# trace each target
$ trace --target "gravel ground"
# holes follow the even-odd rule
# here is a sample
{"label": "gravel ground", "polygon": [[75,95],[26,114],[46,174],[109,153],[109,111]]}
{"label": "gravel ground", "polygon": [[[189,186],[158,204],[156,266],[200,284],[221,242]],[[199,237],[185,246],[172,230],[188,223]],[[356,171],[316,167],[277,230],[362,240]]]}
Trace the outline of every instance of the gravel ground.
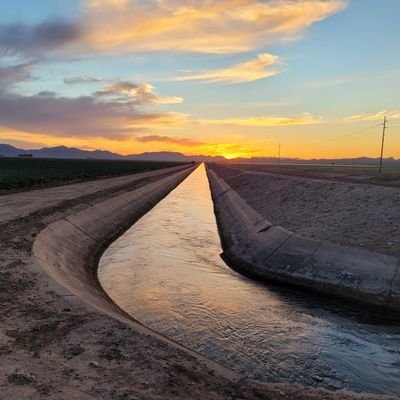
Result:
{"label": "gravel ground", "polygon": [[349,246],[362,247],[375,251],[391,255],[400,256],[400,188],[371,184],[347,182],[341,182],[337,180],[300,177],[253,171],[238,168],[234,169],[222,166],[213,166],[214,170],[232,187],[256,210],[274,224],[279,225],[306,237],[316,238],[330,241]]}

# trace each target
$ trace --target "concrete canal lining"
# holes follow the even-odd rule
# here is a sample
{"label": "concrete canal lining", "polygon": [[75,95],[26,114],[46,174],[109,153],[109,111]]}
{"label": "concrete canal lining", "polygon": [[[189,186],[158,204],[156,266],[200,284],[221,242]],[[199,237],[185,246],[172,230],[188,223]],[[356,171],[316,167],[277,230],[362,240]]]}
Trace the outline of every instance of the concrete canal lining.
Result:
{"label": "concrete canal lining", "polygon": [[110,243],[124,232],[186,178],[197,166],[186,168],[173,173],[154,182],[104,201],[53,223],[40,232],[33,245],[33,253],[42,269],[57,282],[55,289],[58,293],[78,302],[82,301],[114,318],[130,325],[138,332],[155,337],[164,342],[189,354],[221,375],[233,380],[239,379],[239,375],[233,371],[209,359],[146,327],[117,306],[104,291],[97,278],[97,269],[100,256]]}
{"label": "concrete canal lining", "polygon": [[237,270],[264,280],[269,280],[304,288],[337,297],[379,307],[395,313],[400,310],[400,258],[381,254],[363,249],[343,246],[326,241],[309,239],[296,234],[279,226],[274,226],[248,205],[245,200],[208,166],[207,170],[216,216],[224,251],[222,255],[226,262]]}

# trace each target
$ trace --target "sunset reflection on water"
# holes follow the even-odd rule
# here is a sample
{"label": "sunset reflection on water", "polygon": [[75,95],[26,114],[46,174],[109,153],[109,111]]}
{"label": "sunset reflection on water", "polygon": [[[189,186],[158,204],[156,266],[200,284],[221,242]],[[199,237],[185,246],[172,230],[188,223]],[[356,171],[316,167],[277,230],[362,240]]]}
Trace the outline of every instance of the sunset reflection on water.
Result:
{"label": "sunset reflection on water", "polygon": [[384,393],[400,394],[400,335],[398,326],[372,325],[359,319],[359,310],[347,310],[345,316],[333,301],[323,300],[326,304],[322,309],[320,299],[307,297],[304,293],[251,281],[228,268],[220,258],[221,248],[207,180],[203,164],[177,188],[112,245],[105,253],[100,262],[99,278],[106,291],[118,305],[144,324],[252,378],[276,382],[290,382]]}

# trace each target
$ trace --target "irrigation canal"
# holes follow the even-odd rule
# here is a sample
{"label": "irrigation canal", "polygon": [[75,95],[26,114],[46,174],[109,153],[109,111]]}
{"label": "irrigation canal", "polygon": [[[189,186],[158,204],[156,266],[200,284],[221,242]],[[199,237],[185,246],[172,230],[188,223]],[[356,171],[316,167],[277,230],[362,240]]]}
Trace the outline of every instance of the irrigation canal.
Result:
{"label": "irrigation canal", "polygon": [[99,277],[104,288],[118,305],[144,324],[177,341],[254,379],[270,382],[297,383],[330,388],[400,395],[400,326],[379,319],[361,308],[345,306],[334,301],[299,291],[253,281],[231,270],[220,258],[221,248],[205,169],[203,164],[178,187],[107,249],[100,262]]}

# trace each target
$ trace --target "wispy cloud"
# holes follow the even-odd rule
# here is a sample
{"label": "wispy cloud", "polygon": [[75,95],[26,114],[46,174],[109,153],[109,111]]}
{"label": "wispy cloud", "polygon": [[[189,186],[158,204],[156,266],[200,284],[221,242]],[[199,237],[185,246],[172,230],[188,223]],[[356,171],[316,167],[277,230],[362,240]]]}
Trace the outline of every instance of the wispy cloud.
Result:
{"label": "wispy cloud", "polygon": [[65,77],[63,80],[64,83],[69,85],[80,84],[90,84],[103,83],[106,81],[101,78],[92,77],[88,76],[68,76],[70,77]]}
{"label": "wispy cloud", "polygon": [[400,112],[398,111],[389,111],[385,110],[375,113],[370,113],[366,112],[366,113],[357,114],[350,116],[346,118],[345,119],[346,122],[369,121],[377,121],[382,120],[385,116],[391,119],[399,119],[400,117]]}
{"label": "wispy cloud", "polygon": [[36,57],[40,56],[44,53],[51,51],[58,50],[69,44],[74,43],[84,36],[84,31],[83,26],[78,22],[73,22],[58,20],[51,20],[35,25],[30,25],[19,23],[4,25],[0,25],[0,56],[8,56],[17,54],[21,54],[28,57]]}
{"label": "wispy cloud", "polygon": [[153,142],[162,143],[166,143],[179,145],[186,146],[203,146],[205,143],[194,139],[188,138],[177,137],[157,135],[148,135],[146,136],[141,136],[135,137],[135,140],[142,143],[149,143]]}
{"label": "wispy cloud", "polygon": [[11,86],[17,83],[25,81],[32,78],[31,72],[33,64],[29,63],[16,64],[18,65],[6,66],[0,67],[0,87],[3,88]]}
{"label": "wispy cloud", "polygon": [[258,127],[279,126],[302,125],[308,125],[321,123],[322,119],[314,116],[308,113],[305,113],[298,116],[262,116],[243,118],[221,119],[208,119],[198,120],[197,122],[202,124],[215,125],[225,125],[248,126]]}
{"label": "wispy cloud", "polygon": [[149,84],[137,84],[127,81],[117,81],[103,88],[96,92],[97,95],[102,96],[122,96],[136,100],[143,104],[179,104],[183,102],[183,98],[175,96],[171,97],[162,97],[157,94],[154,90],[153,86]]}
{"label": "wispy cloud", "polygon": [[169,50],[226,54],[246,51],[259,48],[273,42],[291,40],[300,36],[309,26],[342,10],[346,7],[347,0],[300,0],[280,1],[228,0],[213,1],[207,0],[188,1],[174,0],[145,1],[139,0],[85,0],[86,10],[83,18],[87,32],[84,39],[92,49],[99,51],[142,51]]}
{"label": "wispy cloud", "polygon": [[95,93],[97,96],[112,97],[124,100],[135,100],[141,104],[161,105],[170,104],[180,104],[185,100],[181,97],[176,96],[164,97],[157,94],[153,85],[146,83],[139,84],[129,81],[106,79],[87,76],[74,76],[70,77],[63,78],[63,82],[69,85],[80,84],[98,84],[106,85],[101,88]]}
{"label": "wispy cloud", "polygon": [[255,59],[234,65],[228,68],[215,70],[204,71],[200,73],[174,78],[175,81],[182,81],[197,80],[212,83],[242,83],[249,82],[273,76],[279,73],[279,67],[271,68],[279,62],[279,57],[266,53],[257,56]]}
{"label": "wispy cloud", "polygon": [[218,1],[202,0],[191,1],[171,0],[146,1],[138,0],[81,0],[83,4],[81,16],[76,21],[59,20],[50,20],[34,25],[18,23],[0,25],[0,55],[23,54],[28,57],[38,58],[49,52],[82,54],[107,52],[114,53],[149,51],[173,51],[227,54],[257,49],[274,42],[297,39],[311,25],[343,10],[346,6],[348,0],[292,0],[286,1],[222,0]]}

